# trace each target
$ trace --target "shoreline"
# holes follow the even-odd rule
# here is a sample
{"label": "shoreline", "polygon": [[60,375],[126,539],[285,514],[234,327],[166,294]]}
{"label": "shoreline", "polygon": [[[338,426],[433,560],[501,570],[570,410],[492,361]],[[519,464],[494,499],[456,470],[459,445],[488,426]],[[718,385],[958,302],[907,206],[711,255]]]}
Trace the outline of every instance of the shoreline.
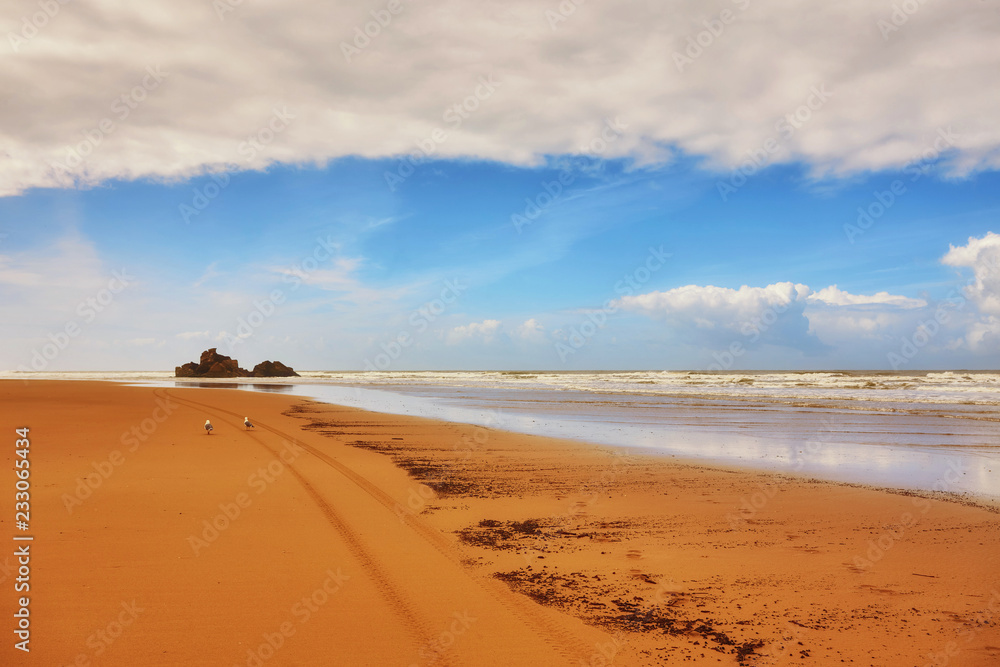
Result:
{"label": "shoreline", "polygon": [[[993,495],[934,489],[919,489],[819,477],[803,472],[766,466],[715,460],[710,457],[703,458],[678,456],[653,448],[598,442],[577,437],[542,434],[538,437],[563,439],[595,447],[611,446],[638,455],[660,457],[666,462],[689,466],[775,476],[778,480],[786,478],[803,482],[823,483],[934,500],[940,500],[1000,513],[1000,495]],[[270,385],[277,380],[280,385],[292,387],[298,384],[312,384],[286,378],[230,378],[231,382],[221,382],[217,379],[160,380],[154,382],[174,382],[174,388],[262,390],[244,387],[240,385]],[[512,434],[535,435],[527,432],[468,421],[455,421],[432,416],[416,415],[346,406],[301,394],[287,394],[276,392],[281,395],[378,414],[393,416],[405,416],[476,427],[495,428]],[[109,383],[125,387],[163,386],[147,381],[118,380],[85,378],[66,382],[96,382]],[[0,378],[0,382],[39,381],[28,378]],[[909,375],[922,372],[883,371],[888,375]],[[994,371],[960,371],[964,373],[994,374]],[[840,371],[835,372],[864,374],[870,371]],[[741,371],[727,371],[723,374],[738,375]],[[773,371],[746,371],[746,373],[769,373]],[[42,382],[60,382],[65,380],[46,380]],[[802,371],[806,373],[835,371]],[[518,374],[523,371],[502,371]],[[92,374],[88,370],[79,374]],[[619,371],[604,371],[611,374]],[[580,371],[587,374],[593,371]],[[943,371],[925,371],[938,373]]]}
{"label": "shoreline", "polygon": [[[99,374],[98,380],[163,387],[234,388],[298,396],[390,415],[415,415],[458,423],[505,428],[509,431],[626,448],[644,447],[664,454],[723,467],[729,466],[880,488],[923,493],[946,493],[987,506],[1000,506],[1000,447],[994,444],[1000,436],[996,418],[966,404],[913,403],[911,411],[853,400],[848,408],[836,395],[827,396],[825,409],[809,402],[788,402],[734,397],[732,401],[689,401],[690,397],[644,394],[536,390],[526,386],[491,389],[476,385],[478,374],[461,371],[449,375],[470,376],[468,385],[442,386],[420,382],[407,386],[377,381],[370,385],[342,384],[325,377],[189,379],[140,377],[143,373]],[[935,381],[966,383],[967,376],[932,372]],[[412,377],[414,373],[384,373],[388,377]],[[894,379],[906,374],[908,387],[914,374],[889,373]],[[594,376],[593,371],[554,376]],[[850,375],[840,371],[818,375]],[[596,375],[614,377],[615,371]]]}
{"label": "shoreline", "polygon": [[[898,423],[899,415],[867,412],[856,406],[851,409],[867,415],[862,421],[854,415],[845,418],[834,411],[799,415],[778,413],[775,423],[762,422],[758,403],[716,409],[678,404],[647,406],[643,410],[587,416],[594,404],[561,413],[515,407],[483,397],[464,405],[438,395],[432,386],[415,393],[394,387],[331,384],[311,378],[192,380],[174,378],[169,380],[128,382],[137,386],[221,388],[274,392],[390,415],[408,415],[472,425],[502,428],[515,433],[561,438],[603,446],[646,449],[655,454],[723,468],[734,468],[941,497],[946,496],[988,507],[1000,507],[1000,448],[983,458],[979,442],[993,442],[994,435],[988,425],[974,424],[966,428],[983,429],[967,446],[950,446],[926,434],[942,427],[954,434],[957,420],[911,422],[913,417]],[[742,416],[754,420],[754,429],[719,428],[718,421],[731,422]],[[901,429],[900,436],[921,432],[914,444],[892,443],[892,429]],[[692,416],[677,423],[676,417],[631,424],[631,420],[647,420],[651,410],[654,414]],[[543,398],[577,402],[579,398],[565,392]],[[863,444],[856,434],[870,430],[872,434]],[[531,404],[537,397],[528,389],[523,398]],[[850,431],[854,440],[844,440],[842,431]]]}
{"label": "shoreline", "polygon": [[[651,665],[684,660],[697,664],[792,665],[850,662],[924,667],[929,655],[947,655],[951,665],[991,665],[1000,657],[1000,523],[989,509],[798,477],[777,483],[775,474],[713,466],[603,446],[420,418],[373,413],[284,395],[204,389],[157,390],[102,382],[49,382],[26,385],[0,381],[0,416],[5,430],[32,421],[36,555],[33,563],[32,620],[43,662],[68,666],[79,656],[105,664],[253,664],[252,655],[274,654],[265,664],[328,664],[331,655],[348,664],[582,664]],[[96,485],[79,503],[65,504],[85,478]],[[135,619],[116,620],[134,600]],[[217,429],[209,437],[201,427],[207,415]],[[243,428],[244,414],[257,424],[253,431]],[[9,643],[0,653],[14,665]],[[11,516],[0,522],[12,534]],[[1,600],[7,613],[13,593]]]}

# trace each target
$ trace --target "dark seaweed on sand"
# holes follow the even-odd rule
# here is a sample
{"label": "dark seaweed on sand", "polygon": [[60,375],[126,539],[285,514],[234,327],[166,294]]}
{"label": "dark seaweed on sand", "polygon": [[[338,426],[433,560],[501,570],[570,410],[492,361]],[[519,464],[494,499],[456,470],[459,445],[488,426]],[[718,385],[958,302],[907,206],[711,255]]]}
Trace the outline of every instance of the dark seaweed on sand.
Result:
{"label": "dark seaweed on sand", "polygon": [[463,529],[457,532],[458,537],[464,542],[471,545],[498,550],[516,550],[521,548],[517,541],[519,537],[524,536],[531,537],[543,535],[542,526],[538,520],[530,519],[520,522],[511,521],[503,522],[485,519],[475,526]]}
{"label": "dark seaweed on sand", "polygon": [[739,664],[746,665],[759,648],[764,647],[763,641],[749,641],[737,644],[725,633],[715,628],[713,619],[682,619],[675,616],[670,605],[649,604],[639,597],[628,600],[618,597],[611,600],[611,607],[604,603],[592,601],[594,591],[585,573],[562,574],[553,572],[520,569],[508,572],[497,572],[492,576],[506,583],[516,592],[523,594],[541,604],[553,606],[582,617],[589,623],[614,631],[645,633],[659,632],[672,636],[692,638],[697,637],[705,640],[705,648],[722,653],[734,654]]}

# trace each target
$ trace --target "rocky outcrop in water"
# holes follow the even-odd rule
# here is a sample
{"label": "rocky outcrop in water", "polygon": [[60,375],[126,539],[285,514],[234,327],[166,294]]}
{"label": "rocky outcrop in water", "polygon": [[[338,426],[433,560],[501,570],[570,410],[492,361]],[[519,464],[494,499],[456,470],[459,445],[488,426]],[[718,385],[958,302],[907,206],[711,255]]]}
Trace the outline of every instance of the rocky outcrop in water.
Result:
{"label": "rocky outcrop in water", "polygon": [[256,365],[251,374],[254,377],[299,377],[299,374],[295,372],[292,368],[278,361],[273,362],[268,360]]}
{"label": "rocky outcrop in water", "polygon": [[217,348],[212,348],[202,353],[199,362],[191,362],[175,368],[175,377],[206,378],[263,377],[284,377],[299,376],[293,369],[278,361],[266,361],[256,365],[252,373],[238,366],[238,361],[227,356],[217,353]]}

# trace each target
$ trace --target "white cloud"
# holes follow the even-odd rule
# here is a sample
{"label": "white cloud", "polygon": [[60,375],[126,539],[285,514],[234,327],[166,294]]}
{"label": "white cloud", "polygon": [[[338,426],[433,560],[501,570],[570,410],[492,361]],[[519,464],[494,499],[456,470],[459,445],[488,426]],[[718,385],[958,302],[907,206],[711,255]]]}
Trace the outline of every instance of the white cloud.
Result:
{"label": "white cloud", "polygon": [[868,304],[863,308],[841,306],[829,308],[811,308],[805,314],[809,322],[809,331],[826,343],[833,345],[850,344],[861,339],[879,341],[886,341],[897,335],[911,331],[919,321],[912,316],[911,309],[887,308],[874,308]]}
{"label": "white cloud", "polygon": [[743,286],[737,289],[708,286],[689,285],[671,290],[624,297],[615,302],[622,310],[640,313],[665,322],[670,335],[681,341],[708,347],[726,347],[736,342],[748,346],[767,344],[787,346],[810,353],[817,352],[825,348],[811,331],[804,313],[811,290],[806,285],[784,282],[761,287]]}
{"label": "white cloud", "polygon": [[957,267],[969,268],[973,269],[973,282],[964,289],[965,296],[976,306],[981,314],[996,316],[1000,315],[1000,235],[989,231],[983,238],[970,237],[966,246],[949,246],[949,250],[941,260],[944,264]]}
{"label": "white cloud", "polygon": [[851,294],[833,285],[812,293],[808,298],[808,305],[803,314],[808,319],[810,332],[823,342],[840,350],[848,350],[865,340],[881,346],[889,345],[900,336],[910,335],[929,314],[927,300],[891,294],[883,291],[870,295]]}
{"label": "white cloud", "polygon": [[742,323],[750,322],[769,309],[782,309],[809,296],[811,290],[805,285],[783,282],[761,288],[744,286],[737,289],[708,286],[689,285],[662,292],[658,291],[632,296],[626,296],[616,301],[616,305],[626,310],[639,312],[655,317],[663,317],[675,321],[690,321],[698,328],[711,329],[718,327],[738,329]]}
{"label": "white cloud", "polygon": [[974,351],[984,351],[996,353],[1000,339],[1000,318],[993,316],[987,316],[969,324],[965,334],[964,341],[969,348]]}
{"label": "white cloud", "polygon": [[949,245],[949,250],[942,258],[942,263],[951,266],[972,269],[973,277],[963,289],[964,298],[973,305],[976,312],[969,314],[964,337],[958,344],[964,343],[971,350],[996,352],[1000,338],[1000,235],[988,231],[982,238],[969,237],[967,245],[961,246]]}
{"label": "white cloud", "polygon": [[785,282],[761,287],[742,286],[738,289],[694,285],[622,298],[616,303],[623,309],[665,321],[671,334],[686,342],[711,347],[725,347],[736,341],[748,348],[761,344],[779,345],[810,353],[827,351],[864,340],[884,344],[896,337],[911,333],[928,314],[926,301],[883,292],[870,295],[851,294],[832,285],[815,292],[805,285]]}
{"label": "white cloud", "polygon": [[832,285],[811,294],[808,298],[812,301],[821,302],[828,305],[837,306],[853,306],[864,305],[893,306],[906,309],[921,308],[928,304],[925,300],[890,294],[884,291],[871,295],[855,295],[839,289],[836,285]]}
{"label": "white cloud", "polygon": [[[125,340],[124,342],[126,345],[142,347],[157,345],[157,338],[147,337],[145,338],[136,338]],[[160,346],[164,343],[160,342]]]}
{"label": "white cloud", "polygon": [[481,322],[474,322],[467,325],[463,325],[455,327],[448,331],[446,337],[447,344],[454,345],[470,340],[478,340],[484,343],[490,343],[494,340],[502,325],[499,320],[488,319]]}
{"label": "white cloud", "polygon": [[[771,161],[804,160],[818,171],[844,173],[902,165],[931,148],[942,130],[956,134],[950,168],[960,172],[1000,167],[1000,127],[996,124],[999,15],[985,3],[924,3],[899,30],[883,37],[876,22],[890,18],[891,7],[862,0],[847,0],[825,8],[819,21],[813,6],[787,0],[721,4],[736,16],[681,72],[674,61],[720,9],[694,0],[582,4],[554,29],[545,15],[560,5],[522,0],[467,3],[445,0],[409,3],[349,63],[341,48],[373,19],[367,8],[351,2],[240,3],[220,18],[212,4],[151,0],[139,6],[110,2],[69,3],[32,38],[5,48],[0,69],[0,87],[21,92],[0,109],[0,195],[13,195],[29,187],[95,183],[114,178],[184,178],[207,170],[260,169],[272,163],[319,163],[342,156],[383,157],[412,152],[439,127],[448,137],[433,146],[435,156],[483,158],[521,164],[537,163],[541,156],[580,152],[600,135],[606,119],[619,117],[628,128],[603,154],[657,161],[676,149],[703,156],[720,168],[735,167],[774,136],[781,144]],[[15,36],[36,5],[5,3],[0,15]],[[796,111],[809,117],[796,132],[782,133],[776,123]],[[68,175],[52,165],[66,162],[72,152],[87,153],[81,166]],[[817,88],[828,92],[818,109],[804,107]],[[468,117],[446,115],[457,103]]]}
{"label": "white cloud", "polygon": [[532,318],[519,325],[514,331],[514,336],[523,340],[531,342],[541,342],[545,340],[545,329],[536,319]]}
{"label": "white cloud", "polygon": [[20,287],[33,286],[37,286],[43,284],[43,278],[41,274],[32,271],[26,270],[22,267],[16,266],[11,257],[0,256],[0,284],[20,286]]}

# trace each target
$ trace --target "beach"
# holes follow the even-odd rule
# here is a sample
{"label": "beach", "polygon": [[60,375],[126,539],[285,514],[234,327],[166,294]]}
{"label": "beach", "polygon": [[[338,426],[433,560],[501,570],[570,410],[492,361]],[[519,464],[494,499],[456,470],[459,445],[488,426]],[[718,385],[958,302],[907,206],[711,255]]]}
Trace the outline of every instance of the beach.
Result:
{"label": "beach", "polygon": [[[651,451],[530,435],[485,426],[366,411],[286,395],[218,388],[132,387],[107,382],[0,380],[0,404],[8,469],[16,466],[15,429],[29,428],[30,528],[18,530],[10,503],[0,520],[12,547],[0,562],[4,583],[3,614],[14,629],[20,596],[30,595],[30,653],[16,650],[10,631],[0,654],[2,664],[77,665],[653,665],[681,663],[723,665],[996,665],[1000,660],[1000,516],[992,508],[946,494],[888,490],[718,464]],[[17,548],[30,543],[30,590],[15,594]],[[961,472],[943,467],[935,474],[946,482]],[[5,498],[14,496],[16,476],[8,472]]]}

